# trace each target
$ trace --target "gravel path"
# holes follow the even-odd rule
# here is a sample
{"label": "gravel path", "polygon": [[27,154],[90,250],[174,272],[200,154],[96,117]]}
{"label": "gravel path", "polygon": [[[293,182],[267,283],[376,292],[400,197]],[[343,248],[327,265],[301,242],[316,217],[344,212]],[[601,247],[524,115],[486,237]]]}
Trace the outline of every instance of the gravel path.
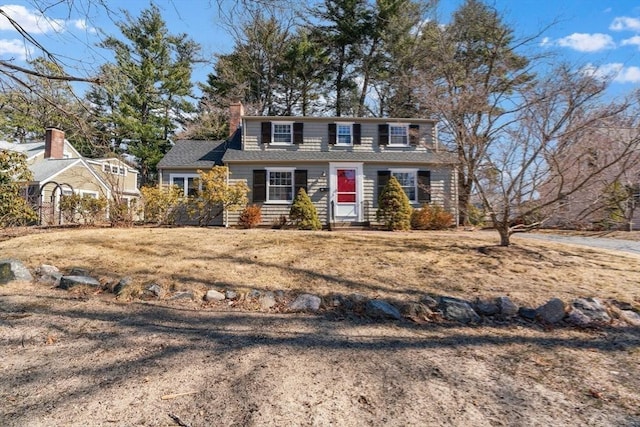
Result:
{"label": "gravel path", "polygon": [[593,237],[571,236],[564,236],[549,234],[527,233],[520,233],[513,236],[516,241],[518,238],[542,240],[568,244],[586,246],[594,248],[619,251],[636,254],[640,255],[640,242],[618,239],[601,238]]}

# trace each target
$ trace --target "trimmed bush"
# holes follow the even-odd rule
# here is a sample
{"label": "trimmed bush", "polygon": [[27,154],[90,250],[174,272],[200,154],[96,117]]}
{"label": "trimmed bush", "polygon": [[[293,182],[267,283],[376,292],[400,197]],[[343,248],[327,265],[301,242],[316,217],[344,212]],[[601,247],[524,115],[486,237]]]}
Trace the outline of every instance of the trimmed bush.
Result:
{"label": "trimmed bush", "polygon": [[239,217],[238,223],[241,227],[246,229],[253,228],[257,226],[261,223],[262,219],[261,212],[261,207],[258,205],[252,204],[254,205],[248,205],[244,208]]}
{"label": "trimmed bush", "polygon": [[322,228],[321,224],[318,217],[317,211],[311,200],[304,189],[305,188],[300,188],[294,200],[290,210],[289,217],[293,225],[299,229],[306,230],[318,230]]}
{"label": "trimmed bush", "polygon": [[442,206],[436,205],[423,204],[421,208],[413,210],[411,217],[411,228],[418,230],[442,230],[451,227],[453,223],[453,215],[445,210]]}
{"label": "trimmed bush", "polygon": [[383,223],[385,229],[392,231],[399,230],[410,230],[411,222],[412,207],[406,194],[395,177],[391,176],[388,182],[383,189],[378,199],[378,208],[376,214],[377,220]]}

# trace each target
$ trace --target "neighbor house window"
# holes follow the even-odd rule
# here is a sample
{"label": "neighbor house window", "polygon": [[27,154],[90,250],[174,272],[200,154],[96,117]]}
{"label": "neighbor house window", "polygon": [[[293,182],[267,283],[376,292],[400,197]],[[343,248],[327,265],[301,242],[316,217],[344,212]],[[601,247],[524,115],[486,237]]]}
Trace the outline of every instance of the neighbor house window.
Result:
{"label": "neighbor house window", "polygon": [[182,192],[182,196],[193,196],[197,194],[199,187],[199,179],[198,175],[192,174],[187,174],[183,175],[170,175],[170,185],[179,187]]}
{"label": "neighbor house window", "polygon": [[352,128],[351,124],[337,124],[337,144],[346,145],[352,145]]}
{"label": "neighbor house window", "polygon": [[391,170],[391,175],[395,177],[400,184],[408,198],[412,202],[416,202],[418,193],[417,188],[417,170],[409,170],[399,169],[397,170]]}
{"label": "neighbor house window", "polygon": [[126,170],[124,167],[120,167],[116,165],[108,164],[110,163],[107,163],[103,164],[103,171],[107,173],[114,174],[118,174],[124,176],[126,175]]}
{"label": "neighbor house window", "polygon": [[292,123],[272,123],[272,139],[273,143],[278,144],[292,144],[293,139],[292,136],[293,131],[292,127]]}
{"label": "neighbor house window", "polygon": [[389,127],[389,145],[408,145],[408,126],[404,125],[398,125],[390,124]]}
{"label": "neighbor house window", "polygon": [[291,169],[267,169],[267,201],[276,202],[289,202],[293,200],[294,186],[294,171]]}

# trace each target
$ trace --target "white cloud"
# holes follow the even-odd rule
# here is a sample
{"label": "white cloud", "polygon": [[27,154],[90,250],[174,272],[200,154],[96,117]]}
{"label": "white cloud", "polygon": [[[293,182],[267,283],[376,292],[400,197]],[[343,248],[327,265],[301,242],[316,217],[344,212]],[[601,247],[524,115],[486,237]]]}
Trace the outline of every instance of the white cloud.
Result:
{"label": "white cloud", "polygon": [[85,30],[89,32],[94,34],[98,32],[97,31],[94,27],[89,27],[86,20],[82,19],[77,19],[79,20],[72,20],[71,23],[74,27],[80,30]]}
{"label": "white cloud", "polygon": [[629,30],[634,31],[640,31],[640,18],[634,18],[628,17],[622,16],[624,17],[616,17],[612,22],[609,27],[610,30],[617,31]]}
{"label": "white cloud", "polygon": [[611,36],[600,33],[589,34],[585,33],[575,33],[562,38],[557,41],[558,46],[567,47],[582,52],[595,52],[607,49],[614,48],[615,44]]}
{"label": "white cloud", "polygon": [[620,43],[624,46],[625,45],[633,45],[638,46],[639,49],[640,47],[640,36],[634,36],[630,38],[624,40]]}
{"label": "white cloud", "polygon": [[640,67],[634,66],[625,67],[623,63],[610,63],[597,66],[590,64],[583,68],[582,72],[587,75],[589,75],[602,80],[611,80],[618,83],[640,83]]}
{"label": "white cloud", "polygon": [[0,39],[0,55],[14,56],[16,59],[25,60],[30,53],[30,51],[25,45],[23,41],[15,39]]}
{"label": "white cloud", "polygon": [[[53,31],[63,31],[66,26],[64,20],[48,18],[39,12],[31,10],[19,5],[3,5],[1,7],[4,12],[21,26],[26,31],[33,34],[41,34]],[[6,17],[0,15],[0,30],[4,30],[15,31],[15,29]]]}
{"label": "white cloud", "polygon": [[543,37],[540,43],[540,46],[544,47],[552,45],[552,42],[550,38],[548,37]]}

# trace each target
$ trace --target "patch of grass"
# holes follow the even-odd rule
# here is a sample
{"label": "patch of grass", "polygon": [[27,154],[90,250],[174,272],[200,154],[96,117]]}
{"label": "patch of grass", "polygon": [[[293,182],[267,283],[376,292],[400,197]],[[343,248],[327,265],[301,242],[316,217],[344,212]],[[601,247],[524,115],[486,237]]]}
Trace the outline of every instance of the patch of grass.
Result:
{"label": "patch of grass", "polygon": [[[358,293],[368,296],[395,299],[415,299],[424,294],[448,295],[470,299],[507,295],[520,304],[539,305],[554,296],[567,300],[581,296],[613,298],[636,304],[640,299],[640,258],[633,255],[615,254],[531,240],[506,248],[496,246],[498,235],[454,231],[393,233],[365,231],[349,232],[310,232],[286,230],[238,230],[215,228],[152,228],[104,229],[92,228],[63,230],[20,236],[0,242],[0,252],[22,260],[33,269],[42,264],[52,264],[64,271],[78,265],[89,266],[91,275],[115,278],[129,276],[138,284],[157,282],[167,289],[190,290],[200,295],[209,287],[272,290],[283,289],[327,295],[334,293],[346,295]],[[141,294],[141,284],[121,296],[126,299]]]}

